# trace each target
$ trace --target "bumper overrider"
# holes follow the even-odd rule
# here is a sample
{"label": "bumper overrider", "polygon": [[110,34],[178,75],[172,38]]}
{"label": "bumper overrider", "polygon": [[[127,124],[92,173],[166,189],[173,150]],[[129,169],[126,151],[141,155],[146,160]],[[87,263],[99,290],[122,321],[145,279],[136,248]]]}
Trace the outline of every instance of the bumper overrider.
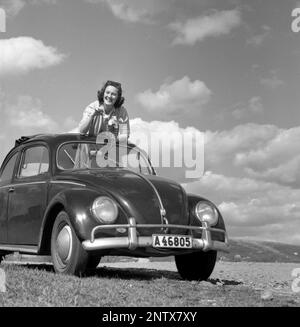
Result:
{"label": "bumper overrider", "polygon": [[[192,250],[200,250],[205,251],[214,250],[226,252],[229,252],[228,237],[226,231],[219,229],[210,227],[207,223],[203,222],[201,227],[196,226],[164,224],[136,224],[136,220],[134,218],[130,218],[128,224],[110,225],[103,225],[93,228],[91,235],[91,239],[83,241],[82,244],[83,248],[88,251],[120,248],[134,250],[137,248],[148,247],[152,247],[152,236],[139,236],[136,229],[143,228],[161,228],[163,234],[167,235],[173,235],[166,232],[171,228],[182,229],[183,231],[192,230],[201,230],[202,234],[200,238],[192,236]],[[126,228],[128,231],[128,235],[120,237],[115,237],[95,238],[95,233],[100,230],[111,229],[116,229],[119,228]],[[224,234],[224,242],[211,240],[211,232]]]}

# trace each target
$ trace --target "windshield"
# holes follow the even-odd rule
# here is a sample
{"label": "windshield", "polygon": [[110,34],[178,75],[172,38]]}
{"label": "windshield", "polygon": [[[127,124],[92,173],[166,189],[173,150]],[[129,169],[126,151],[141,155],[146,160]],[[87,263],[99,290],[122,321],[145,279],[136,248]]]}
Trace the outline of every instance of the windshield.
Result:
{"label": "windshield", "polygon": [[153,170],[146,156],[139,148],[135,147],[134,148],[123,146],[118,146],[110,147],[104,144],[98,144],[90,142],[73,142],[64,144],[58,149],[57,158],[57,164],[58,168],[65,170],[86,169],[113,168],[124,168],[132,170],[136,172],[148,175],[153,174]]}

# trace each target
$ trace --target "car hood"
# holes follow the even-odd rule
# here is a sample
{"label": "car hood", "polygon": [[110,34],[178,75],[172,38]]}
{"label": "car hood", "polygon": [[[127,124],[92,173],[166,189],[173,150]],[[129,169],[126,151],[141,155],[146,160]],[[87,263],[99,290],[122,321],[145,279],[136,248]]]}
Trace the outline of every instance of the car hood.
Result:
{"label": "car hood", "polygon": [[[188,207],[186,194],[182,187],[177,183],[171,180],[152,175],[140,175],[134,172],[128,170],[115,168],[111,169],[106,168],[101,170],[79,170],[61,174],[62,178],[83,182],[93,187],[108,193],[118,201],[129,217],[134,217],[140,224],[145,223],[160,224],[162,221],[160,213],[160,206],[158,197],[153,187],[154,186],[160,196],[163,206],[166,211],[166,218],[170,224],[188,224]],[[149,182],[153,185],[152,187]]]}

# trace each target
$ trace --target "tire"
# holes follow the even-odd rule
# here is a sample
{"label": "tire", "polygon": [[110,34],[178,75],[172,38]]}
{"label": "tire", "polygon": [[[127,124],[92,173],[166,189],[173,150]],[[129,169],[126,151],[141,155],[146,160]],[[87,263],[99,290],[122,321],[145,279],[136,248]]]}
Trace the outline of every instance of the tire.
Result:
{"label": "tire", "polygon": [[51,238],[51,254],[54,268],[57,273],[68,274],[80,276],[85,272],[87,266],[88,260],[88,254],[83,248],[70,222],[68,215],[65,211],[61,211],[56,218],[53,226]]}
{"label": "tire", "polygon": [[188,280],[195,280],[199,281],[203,280],[207,280],[213,271],[216,262],[217,256],[217,251],[212,250],[207,252],[196,252],[188,254],[182,255],[175,255],[175,262],[179,273],[182,278]]}

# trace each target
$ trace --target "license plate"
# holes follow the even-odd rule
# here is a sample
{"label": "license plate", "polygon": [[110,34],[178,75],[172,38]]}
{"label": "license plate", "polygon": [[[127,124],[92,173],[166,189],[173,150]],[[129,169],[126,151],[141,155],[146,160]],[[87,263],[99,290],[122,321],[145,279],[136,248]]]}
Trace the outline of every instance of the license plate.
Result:
{"label": "license plate", "polygon": [[160,235],[154,234],[156,235],[152,235],[152,246],[158,248],[192,248],[192,237],[190,236],[176,235]]}

